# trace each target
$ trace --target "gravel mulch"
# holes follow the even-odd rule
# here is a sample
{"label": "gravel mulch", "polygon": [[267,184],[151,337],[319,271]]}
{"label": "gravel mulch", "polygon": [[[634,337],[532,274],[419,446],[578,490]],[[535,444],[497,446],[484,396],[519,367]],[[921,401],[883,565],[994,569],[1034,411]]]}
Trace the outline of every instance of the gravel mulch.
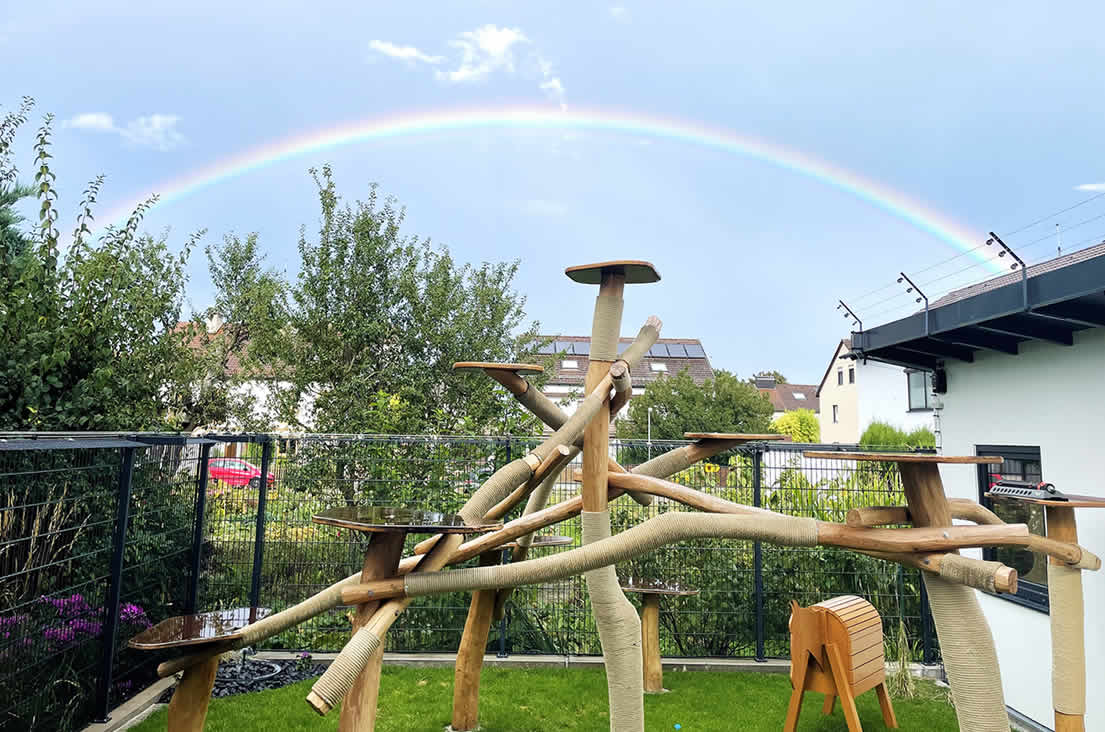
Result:
{"label": "gravel mulch", "polygon": [[[251,692],[280,688],[290,684],[322,675],[327,666],[320,664],[298,664],[293,660],[281,661],[265,661],[248,659],[240,662],[232,661],[225,661],[219,664],[218,670],[212,694],[216,698]],[[164,692],[158,700],[159,703],[169,703],[175,686]]]}

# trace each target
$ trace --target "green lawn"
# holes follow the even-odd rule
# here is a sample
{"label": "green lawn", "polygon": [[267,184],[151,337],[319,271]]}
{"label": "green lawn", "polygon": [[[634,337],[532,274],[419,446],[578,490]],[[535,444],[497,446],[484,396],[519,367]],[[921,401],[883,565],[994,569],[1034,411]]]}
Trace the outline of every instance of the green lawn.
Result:
{"label": "green lawn", "polygon": [[[601,670],[581,669],[504,670],[484,669],[481,699],[481,729],[485,732],[544,732],[548,730],[604,731],[609,728],[605,677]],[[670,694],[645,697],[646,730],[673,730],[681,724],[680,732],[780,730],[791,690],[786,676],[779,674],[685,672],[666,672],[664,679]],[[440,732],[451,719],[453,669],[386,667],[382,678],[377,729],[381,732]],[[336,730],[338,718],[336,711],[322,719],[303,701],[312,683],[305,681],[282,689],[213,700],[205,729],[212,731]],[[893,701],[902,730],[951,731],[958,729],[953,709],[946,702],[944,692],[929,682],[919,683],[919,699]],[[798,729],[805,731],[847,730],[839,702],[832,717],[820,717],[823,695],[807,692]],[[874,691],[860,696],[858,707],[864,730],[884,730]],[[134,729],[142,732],[166,729],[165,710],[160,710]]]}

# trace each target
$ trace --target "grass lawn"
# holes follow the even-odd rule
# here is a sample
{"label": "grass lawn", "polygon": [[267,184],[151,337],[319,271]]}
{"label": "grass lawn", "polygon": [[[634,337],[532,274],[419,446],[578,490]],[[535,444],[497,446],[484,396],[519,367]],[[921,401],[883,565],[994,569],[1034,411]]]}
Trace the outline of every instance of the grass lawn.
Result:
{"label": "grass lawn", "polygon": [[[543,732],[549,730],[602,731],[609,730],[605,676],[600,669],[549,669],[533,670],[488,668],[483,671],[481,694],[481,729],[485,732]],[[786,675],[731,672],[667,672],[664,678],[670,694],[645,696],[646,730],[679,730],[683,732],[780,730],[791,690]],[[451,721],[453,668],[413,668],[385,667],[382,679],[377,729],[381,732],[440,732]],[[278,730],[337,730],[337,710],[322,719],[303,701],[313,681],[308,680],[282,689],[212,700],[205,729],[215,732],[274,732]],[[944,692],[930,682],[919,682],[918,699],[893,701],[900,728],[936,732],[958,730],[954,710],[946,703]],[[839,702],[832,717],[820,717],[823,695],[807,692],[798,729],[804,731],[847,730]],[[860,696],[857,704],[864,730],[885,730],[874,691]],[[166,729],[166,713],[163,708],[132,729],[147,732]]]}

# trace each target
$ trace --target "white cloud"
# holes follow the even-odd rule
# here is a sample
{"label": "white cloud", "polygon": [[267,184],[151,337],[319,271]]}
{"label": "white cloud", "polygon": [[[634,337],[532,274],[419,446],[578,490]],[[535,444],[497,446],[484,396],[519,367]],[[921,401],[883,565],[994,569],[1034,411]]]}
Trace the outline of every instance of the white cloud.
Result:
{"label": "white cloud", "polygon": [[1095,192],[1098,191],[1105,191],[1105,183],[1089,183],[1076,186],[1074,190]]}
{"label": "white cloud", "polygon": [[466,82],[484,79],[493,72],[500,70],[514,74],[515,68],[514,46],[530,42],[519,28],[500,28],[492,24],[488,24],[471,31],[462,32],[455,40],[449,41],[449,45],[462,51],[459,67],[451,71],[436,71],[437,78],[451,82]]}
{"label": "white cloud", "polygon": [[614,6],[609,9],[609,13],[612,18],[619,22],[628,22],[630,18],[630,14],[627,8],[620,6]]}
{"label": "white cloud", "polygon": [[180,118],[176,115],[155,114],[138,117],[121,126],[116,125],[112,115],[97,112],[79,114],[62,123],[64,127],[118,135],[126,141],[136,146],[147,147],[162,151],[168,151],[182,144],[186,138],[176,129]]}
{"label": "white cloud", "polygon": [[77,115],[63,123],[63,127],[69,127],[80,129],[99,131],[114,131],[115,129],[112,117],[104,113],[85,113]]}
{"label": "white cloud", "polygon": [[401,46],[387,41],[371,40],[368,46],[373,50],[383,55],[410,63],[419,62],[434,65],[441,63],[446,59],[442,56],[431,56],[412,46]]}
{"label": "white cloud", "polygon": [[546,92],[547,96],[558,103],[562,111],[567,109],[565,98],[565,91],[561,80],[557,77],[549,77],[540,84],[540,89]]}
{"label": "white cloud", "polygon": [[522,207],[522,212],[529,215],[542,216],[562,216],[568,214],[568,207],[562,202],[539,199],[526,200]]}

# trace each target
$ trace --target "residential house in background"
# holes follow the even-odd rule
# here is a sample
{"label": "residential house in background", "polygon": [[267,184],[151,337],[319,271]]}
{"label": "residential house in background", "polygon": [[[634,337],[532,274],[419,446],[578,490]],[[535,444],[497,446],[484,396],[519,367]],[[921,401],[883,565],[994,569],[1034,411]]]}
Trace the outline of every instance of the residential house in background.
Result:
{"label": "residential house in background", "polygon": [[923,427],[934,429],[931,373],[927,371],[857,357],[853,351],[850,339],[842,339],[836,348],[816,392],[823,409],[820,419],[821,443],[855,443],[873,421],[888,423],[906,432]]}
{"label": "residential house in background", "polygon": [[[937,407],[944,455],[996,455],[1005,458],[1001,466],[947,465],[940,467],[947,496],[981,501],[1009,522],[1026,523],[1032,533],[1045,534],[1048,524],[1040,506],[1009,500],[991,500],[984,495],[996,477],[1049,482],[1062,492],[1105,498],[1101,441],[1105,433],[1105,243],[952,292],[930,304],[927,324],[923,312],[853,334],[854,356],[930,373],[942,404]],[[971,556],[997,559],[1019,571],[1018,592],[1014,595],[978,594],[996,643],[1006,703],[1041,729],[1053,727],[1050,670],[1052,664],[1047,556],[1021,549],[964,550]],[[1094,692],[1105,685],[1105,666],[1100,661],[1100,650],[1105,648],[1105,583],[1099,573],[1084,572],[1085,645],[1088,659],[1085,730],[1105,730],[1105,706]],[[1105,510],[1074,509],[1078,532],[1090,550],[1100,552],[1105,531]]]}
{"label": "residential house in background", "polygon": [[[675,374],[685,369],[697,385],[715,376],[702,344],[698,339],[660,338],[632,372],[633,394],[640,395],[649,383],[667,374]],[[566,413],[571,414],[583,399],[584,378],[589,367],[590,336],[540,336],[541,341],[552,339],[537,352],[542,355],[563,354],[555,363],[551,374],[543,389],[543,393],[554,402],[568,401],[564,407]],[[620,338],[619,353],[623,352],[634,340],[630,338]]]}
{"label": "residential house in background", "polygon": [[817,394],[818,385],[806,385],[785,383],[781,384],[777,383],[774,374],[761,374],[756,376],[754,381],[756,388],[771,401],[773,408],[772,420],[776,419],[787,412],[803,409],[808,409],[819,414],[819,400]]}

